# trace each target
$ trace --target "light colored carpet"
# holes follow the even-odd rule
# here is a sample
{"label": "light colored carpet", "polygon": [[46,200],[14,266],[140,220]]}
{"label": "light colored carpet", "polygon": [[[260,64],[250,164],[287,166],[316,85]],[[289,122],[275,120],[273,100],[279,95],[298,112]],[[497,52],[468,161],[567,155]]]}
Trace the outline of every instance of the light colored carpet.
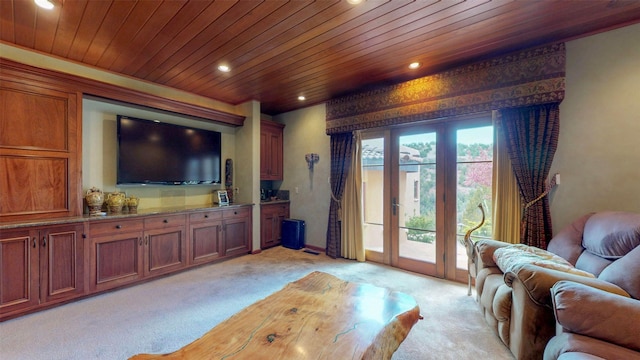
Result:
{"label": "light colored carpet", "polygon": [[466,286],[371,263],[362,263],[341,259],[335,260],[323,255],[315,255],[280,247],[276,247],[255,255],[249,255],[198,268],[136,286],[100,295],[48,310],[0,323],[0,359],[125,359],[139,353],[161,353],[172,352],[198,338],[219,323],[245,307],[315,270],[327,272],[345,280],[376,285],[412,295],[419,304],[424,319],[418,322],[393,356],[393,360],[436,359],[513,359],[509,352],[484,321],[473,297],[466,296]]}

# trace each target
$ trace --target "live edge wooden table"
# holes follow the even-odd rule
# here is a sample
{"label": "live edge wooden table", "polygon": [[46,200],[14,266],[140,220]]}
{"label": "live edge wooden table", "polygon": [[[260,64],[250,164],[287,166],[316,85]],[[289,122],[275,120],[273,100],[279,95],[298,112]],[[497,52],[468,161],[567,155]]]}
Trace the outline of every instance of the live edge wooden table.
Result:
{"label": "live edge wooden table", "polygon": [[419,308],[415,300],[406,294],[366,284],[351,283],[322,272],[314,272],[299,280],[288,284],[283,289],[249,306],[218,325],[197,340],[172,353],[161,355],[141,354],[130,358],[135,360],[150,359],[327,359],[333,360],[346,359],[389,359],[417,321],[421,318]]}

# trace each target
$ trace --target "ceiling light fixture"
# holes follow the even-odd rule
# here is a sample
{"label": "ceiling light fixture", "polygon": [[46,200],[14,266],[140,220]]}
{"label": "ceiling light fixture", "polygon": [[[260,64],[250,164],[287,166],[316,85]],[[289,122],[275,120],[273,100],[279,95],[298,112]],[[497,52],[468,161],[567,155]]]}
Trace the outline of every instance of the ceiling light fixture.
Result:
{"label": "ceiling light fixture", "polygon": [[361,0],[347,0],[348,3],[354,5],[360,4],[363,1]]}
{"label": "ceiling light fixture", "polygon": [[306,97],[302,95],[300,95],[299,97],[298,95],[298,100],[301,101],[307,100],[306,99]]}
{"label": "ceiling light fixture", "polygon": [[34,0],[35,4],[44,9],[50,10],[54,8],[54,4],[52,1],[48,0]]}
{"label": "ceiling light fixture", "polygon": [[219,71],[224,72],[230,72],[230,67],[226,65],[219,65],[218,68]]}
{"label": "ceiling light fixture", "polygon": [[408,65],[410,66],[407,66],[411,69],[415,69],[419,68],[421,64],[418,62],[414,62]]}

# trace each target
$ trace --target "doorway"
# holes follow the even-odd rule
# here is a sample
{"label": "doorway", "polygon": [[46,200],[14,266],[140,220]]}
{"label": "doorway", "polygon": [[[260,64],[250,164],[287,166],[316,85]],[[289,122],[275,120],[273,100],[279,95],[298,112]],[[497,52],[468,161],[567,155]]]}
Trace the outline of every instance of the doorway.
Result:
{"label": "doorway", "polygon": [[493,144],[493,131],[490,115],[471,118],[450,119],[446,121],[363,133],[362,140],[362,183],[364,218],[364,242],[367,259],[411,271],[452,280],[466,281],[466,254],[462,240],[465,232],[479,222],[481,215],[477,205],[481,202],[486,210],[487,220],[484,226],[475,232],[476,236],[491,237],[491,187]]}

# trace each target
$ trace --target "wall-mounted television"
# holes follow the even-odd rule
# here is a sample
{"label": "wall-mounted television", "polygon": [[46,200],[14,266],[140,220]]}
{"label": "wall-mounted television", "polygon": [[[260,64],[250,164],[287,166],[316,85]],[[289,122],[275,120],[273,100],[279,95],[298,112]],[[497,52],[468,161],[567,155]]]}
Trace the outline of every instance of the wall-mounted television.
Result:
{"label": "wall-mounted television", "polygon": [[147,184],[176,185],[221,184],[221,132],[181,126],[173,124],[118,115],[117,120],[117,185]]}

